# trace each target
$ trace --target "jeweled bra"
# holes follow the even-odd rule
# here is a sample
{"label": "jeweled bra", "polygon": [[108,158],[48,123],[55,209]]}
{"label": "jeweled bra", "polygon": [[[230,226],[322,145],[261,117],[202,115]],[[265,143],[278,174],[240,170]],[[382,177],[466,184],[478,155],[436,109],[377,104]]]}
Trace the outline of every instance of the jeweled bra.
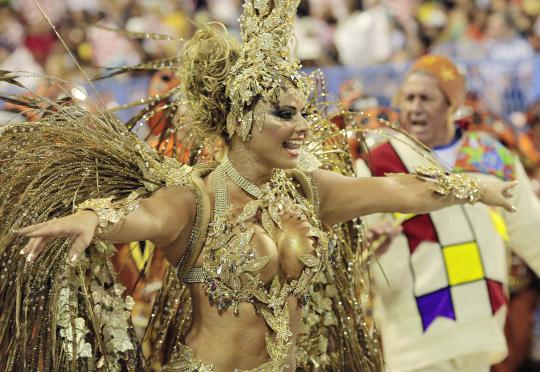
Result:
{"label": "jeweled bra", "polygon": [[[202,253],[204,258],[202,267],[191,269],[184,281],[190,283],[203,283],[210,302],[220,310],[225,311],[232,308],[233,314],[239,315],[239,304],[243,302],[252,303],[263,318],[271,331],[266,337],[267,351],[271,359],[253,370],[280,371],[284,368],[292,346],[289,313],[287,302],[289,296],[296,297],[300,306],[306,304],[309,299],[309,290],[312,280],[323,268],[327,259],[327,239],[322,229],[317,213],[317,203],[309,200],[301,193],[307,188],[312,195],[314,190],[305,174],[295,170],[296,176],[282,170],[275,170],[271,180],[260,189],[243,178],[226,159],[216,167],[213,188],[215,196],[214,207],[214,218],[210,225]],[[299,278],[286,282],[281,282],[277,274],[268,286],[261,280],[260,271],[268,264],[270,257],[257,255],[251,244],[256,226],[250,226],[251,222],[262,227],[275,243],[277,235],[285,230],[280,217],[284,210],[294,213],[300,219],[305,219],[311,227],[305,237],[313,242],[313,251],[309,253],[302,253],[297,256],[304,266]],[[227,176],[254,198],[245,205],[242,212],[235,218],[231,218],[228,201]],[[294,183],[299,178],[303,178],[305,182]]]}

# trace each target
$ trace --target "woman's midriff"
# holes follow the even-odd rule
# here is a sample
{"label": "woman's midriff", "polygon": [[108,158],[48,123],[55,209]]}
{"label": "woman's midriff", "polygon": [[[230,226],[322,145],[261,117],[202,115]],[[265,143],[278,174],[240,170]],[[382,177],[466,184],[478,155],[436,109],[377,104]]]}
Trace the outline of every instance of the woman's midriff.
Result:
{"label": "woman's midriff", "polygon": [[[191,328],[186,337],[185,342],[194,353],[197,359],[206,364],[212,365],[217,372],[229,372],[235,369],[242,370],[249,370],[257,367],[269,361],[270,357],[267,351],[265,336],[269,329],[263,317],[257,314],[254,305],[250,303],[243,303],[239,305],[239,316],[235,315],[231,309],[227,311],[218,311],[216,307],[210,304],[208,298],[200,284],[196,284],[191,287],[192,302],[194,311]],[[292,333],[292,343],[294,344],[301,323],[301,310],[297,305],[297,299],[291,296],[288,300],[290,312],[290,325]],[[291,348],[291,354],[286,371],[294,371],[294,348]]]}

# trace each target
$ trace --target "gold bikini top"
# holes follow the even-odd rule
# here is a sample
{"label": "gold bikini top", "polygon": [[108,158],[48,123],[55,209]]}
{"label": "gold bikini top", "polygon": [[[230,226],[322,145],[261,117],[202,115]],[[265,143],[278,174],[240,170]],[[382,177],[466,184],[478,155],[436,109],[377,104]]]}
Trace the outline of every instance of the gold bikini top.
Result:
{"label": "gold bikini top", "polygon": [[[296,297],[300,306],[305,305],[310,299],[309,290],[314,277],[322,270],[327,260],[327,239],[318,216],[318,201],[316,189],[310,177],[299,170],[275,170],[271,180],[260,189],[239,175],[230,162],[226,158],[215,170],[213,189],[215,194],[214,209],[214,219],[208,226],[208,230],[200,251],[203,256],[203,267],[191,268],[182,279],[187,283],[203,283],[208,299],[220,310],[225,311],[232,307],[234,314],[239,315],[239,304],[243,302],[252,303],[272,331],[267,334],[266,340],[270,361],[256,370],[281,371],[284,367],[292,346],[287,299],[291,296]],[[261,270],[270,262],[270,257],[258,255],[253,245],[253,237],[260,226],[279,248],[287,244],[304,268],[293,279],[285,280],[279,273],[266,283],[261,279]],[[227,185],[227,176],[254,198],[245,205],[239,216],[233,217],[229,208]],[[281,220],[284,212],[304,223],[302,229],[291,229]]]}

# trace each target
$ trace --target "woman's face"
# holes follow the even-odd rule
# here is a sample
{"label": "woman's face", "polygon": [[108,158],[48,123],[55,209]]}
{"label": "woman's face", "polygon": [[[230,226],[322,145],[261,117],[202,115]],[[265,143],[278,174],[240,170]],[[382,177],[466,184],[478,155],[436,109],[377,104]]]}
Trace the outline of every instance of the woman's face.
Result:
{"label": "woman's face", "polygon": [[[308,123],[303,117],[305,106],[305,98],[300,92],[293,88],[285,88],[281,90],[277,103],[273,103],[266,99],[260,100],[255,107],[255,122],[252,129],[251,138],[246,144],[247,149],[254,153],[257,161],[269,167],[274,168],[288,169],[297,167],[297,162],[300,152],[300,148],[304,143],[308,130]],[[262,130],[259,130],[257,120],[263,120]]]}

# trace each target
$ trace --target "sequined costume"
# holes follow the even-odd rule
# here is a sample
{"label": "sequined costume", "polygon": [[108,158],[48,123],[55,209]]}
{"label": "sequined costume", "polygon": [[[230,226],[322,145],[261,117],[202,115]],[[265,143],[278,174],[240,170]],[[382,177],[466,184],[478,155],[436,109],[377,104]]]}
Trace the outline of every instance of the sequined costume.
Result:
{"label": "sequined costume", "polygon": [[[289,296],[297,297],[299,304],[305,304],[309,298],[309,290],[315,275],[319,273],[326,263],[327,247],[327,239],[320,226],[314,200],[308,200],[302,195],[305,191],[314,198],[313,187],[304,174],[297,171],[293,173],[293,178],[282,171],[278,171],[264,189],[252,196],[257,198],[247,203],[240,214],[233,216],[229,214],[226,187],[224,183],[228,161],[226,160],[216,167],[214,215],[201,253],[204,257],[203,267],[191,268],[184,280],[188,283],[203,283],[209,301],[221,311],[231,310],[238,316],[239,306],[242,302],[252,303],[267,323],[269,331],[267,335],[267,350],[271,360],[255,370],[280,371],[285,364],[291,349],[288,301]],[[254,235],[263,233],[272,238],[280,251],[289,250],[306,266],[297,278],[283,279],[278,275],[267,278],[261,277],[261,270],[276,258],[258,253]],[[184,345],[178,357],[174,357],[170,365],[171,370],[188,370],[193,367],[193,358]],[[287,226],[280,216],[284,210],[296,210],[299,223]],[[298,180],[296,186],[293,180]]]}
{"label": "sequined costume", "polygon": [[[8,126],[0,138],[3,145],[2,159],[11,159],[2,163],[3,174],[20,174],[21,178],[3,179],[2,198],[7,201],[23,195],[18,203],[3,203],[2,214],[7,222],[2,225],[2,309],[2,319],[18,319],[19,325],[40,335],[34,338],[17,337],[16,322],[5,322],[5,334],[14,337],[9,347],[3,347],[3,367],[13,370],[25,365],[30,368],[42,365],[47,369],[60,370],[62,365],[74,363],[81,369],[99,367],[139,369],[143,364],[139,347],[130,330],[129,310],[132,300],[120,298],[123,289],[115,281],[114,272],[107,259],[114,251],[110,244],[97,241],[76,267],[71,267],[66,260],[69,239],[56,239],[34,264],[26,264],[18,252],[24,241],[10,230],[43,219],[62,215],[72,210],[74,204],[96,197],[129,196],[135,189],[141,197],[165,185],[190,185],[198,197],[199,216],[209,215],[203,209],[208,207],[198,185],[201,176],[213,170],[211,165],[191,168],[160,156],[125,130],[122,123],[111,120],[109,116],[93,117],[76,106],[71,106],[58,113],[52,113],[38,122]],[[316,216],[316,193],[304,173],[296,170],[295,177],[278,171],[273,181],[281,186],[255,200],[235,220],[215,220],[205,240],[205,220],[198,221],[182,265],[168,272],[164,290],[156,303],[156,308],[173,298],[176,303],[186,299],[180,308],[156,310],[161,321],[157,329],[175,328],[180,335],[190,320],[185,288],[175,278],[186,276],[206,239],[204,252],[207,257],[200,280],[208,284],[208,295],[218,307],[235,308],[240,301],[255,301],[272,330],[268,338],[270,361],[269,370],[278,370],[290,346],[288,341],[287,306],[282,300],[291,294],[306,304],[311,294],[313,278],[325,265],[327,253],[327,239]],[[256,229],[275,234],[281,224],[278,207],[298,205],[298,215],[310,222],[302,244],[310,248],[297,256],[306,266],[299,277],[289,283],[280,283],[277,277],[271,280],[269,288],[265,288],[257,273],[269,260],[265,257],[250,257],[249,240]],[[50,197],[37,204],[36,199],[24,194],[28,186],[25,180],[37,173],[41,184],[40,191],[49,193]],[[51,154],[64,154],[48,167],[34,160]],[[58,125],[66,115],[78,116],[83,122],[92,120],[93,125],[82,127],[74,120]],[[170,355],[190,355],[182,345],[176,352],[177,337],[172,337]],[[10,148],[7,144],[34,142],[27,152]],[[60,313],[60,317],[37,317],[44,309]],[[275,235],[277,239],[290,239],[294,231],[285,230]],[[155,339],[164,341],[166,331],[156,331]],[[57,138],[52,144],[43,144],[42,138]],[[20,299],[24,316],[17,316],[19,303]],[[109,156],[112,148],[123,156]],[[72,321],[77,325],[76,332],[72,332],[70,325]],[[235,265],[236,275],[226,274]],[[55,337],[56,343],[46,344],[51,337]],[[57,336],[48,332],[55,329],[60,331]],[[215,231],[226,231],[230,233],[216,235]],[[73,333],[77,338],[77,343],[72,342]],[[226,247],[236,247],[231,253]],[[187,277],[196,276],[192,270]],[[96,305],[89,308],[87,301]],[[41,351],[34,354],[34,347]],[[254,219],[257,223],[249,227]],[[101,320],[96,323],[97,314]]]}
{"label": "sequined costume", "polygon": [[[241,306],[250,302],[266,325],[265,347],[268,358],[256,371],[283,371],[295,358],[297,367],[304,370],[380,371],[381,363],[377,336],[363,310],[369,302],[369,279],[366,275],[359,221],[323,228],[317,212],[317,191],[309,175],[309,169],[324,168],[348,175],[353,173],[345,135],[332,127],[321,90],[299,71],[299,63],[289,49],[298,0],[247,0],[241,22],[243,45],[240,49],[224,34],[224,25],[206,25],[187,43],[180,59],[174,58],[136,66],[132,69],[177,68],[182,78],[182,93],[193,112],[193,131],[230,137],[237,134],[245,142],[264,122],[254,106],[262,98],[275,103],[277,92],[286,85],[311,98],[306,111],[314,130],[304,147],[312,151],[299,160],[308,170],[275,170],[269,183],[260,189],[242,179],[227,162],[191,167],[159,154],[127,130],[154,111],[174,108],[175,104],[159,105],[164,96],[171,97],[173,92],[144,101],[149,105],[125,125],[100,104],[87,111],[76,100],[67,106],[39,97],[2,96],[6,100],[40,112],[36,122],[7,125],[0,134],[0,303],[0,367],[5,370],[143,370],[147,368],[213,370],[182,343],[192,323],[192,300],[189,288],[202,285],[211,304],[219,310],[241,314]],[[145,336],[145,344],[153,347],[145,355],[134,335],[129,314],[133,299],[122,296],[124,288],[118,284],[109,257],[115,252],[111,243],[96,238],[73,265],[67,262],[71,238],[53,238],[33,263],[19,255],[27,240],[12,230],[71,214],[78,209],[94,210],[99,220],[98,233],[109,231],[143,200],[164,187],[181,186],[194,195],[196,211],[188,245],[177,266],[166,271]],[[296,274],[284,278],[281,271],[262,276],[274,258],[261,254],[255,241],[257,236],[270,237],[274,245],[288,247],[291,260],[302,267]],[[229,212],[225,178],[231,180],[254,198],[241,209]],[[289,302],[303,305],[303,326],[293,346]],[[451,188],[444,187],[445,174],[428,174],[440,194],[453,194]],[[212,171],[215,178],[213,206],[203,182]],[[226,58],[213,60],[216,50],[206,48],[205,38],[212,39]],[[0,80],[19,86],[16,74],[1,71]],[[72,91],[68,83],[50,77],[66,91]],[[470,191],[465,200],[476,200],[477,184]],[[289,222],[281,215],[285,211],[296,218]],[[193,267],[202,256],[202,266]]]}

